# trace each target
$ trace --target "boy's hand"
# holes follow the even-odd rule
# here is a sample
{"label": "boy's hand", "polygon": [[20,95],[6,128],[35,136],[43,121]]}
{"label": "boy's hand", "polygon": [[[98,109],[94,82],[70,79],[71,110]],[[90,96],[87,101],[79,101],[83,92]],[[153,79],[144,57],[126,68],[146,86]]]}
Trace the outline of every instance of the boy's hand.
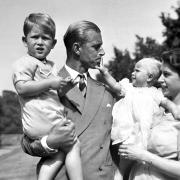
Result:
{"label": "boy's hand", "polygon": [[65,94],[72,88],[76,85],[70,77],[66,77],[65,79],[61,77],[55,77],[51,78],[51,88],[55,90],[59,90],[59,94],[62,96]]}

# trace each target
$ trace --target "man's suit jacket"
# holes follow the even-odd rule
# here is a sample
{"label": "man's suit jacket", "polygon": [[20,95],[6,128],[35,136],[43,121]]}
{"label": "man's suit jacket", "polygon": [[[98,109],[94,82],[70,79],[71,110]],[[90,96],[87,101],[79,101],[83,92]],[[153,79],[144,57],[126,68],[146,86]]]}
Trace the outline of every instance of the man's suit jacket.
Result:
{"label": "man's suit jacket", "polygon": [[[61,99],[67,111],[67,117],[75,123],[76,133],[80,141],[81,145],[81,155],[83,172],[84,176],[84,180],[114,180],[114,171],[111,154],[110,153],[110,136],[112,121],[112,116],[111,114],[114,101],[112,96],[101,83],[93,79],[88,75],[87,80],[87,87],[86,98],[83,97],[82,93],[77,86],[73,88]],[[63,167],[56,178],[58,180],[66,180],[68,179],[65,172],[65,167]],[[59,76],[64,77],[70,76],[64,66],[59,72]]]}

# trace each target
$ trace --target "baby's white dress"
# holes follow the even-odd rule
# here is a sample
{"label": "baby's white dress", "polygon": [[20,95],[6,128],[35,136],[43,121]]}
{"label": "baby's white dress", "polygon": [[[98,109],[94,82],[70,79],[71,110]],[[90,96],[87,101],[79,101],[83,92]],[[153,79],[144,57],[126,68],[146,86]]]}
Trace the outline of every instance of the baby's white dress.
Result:
{"label": "baby's white dress", "polygon": [[111,133],[112,144],[124,143],[125,144],[135,144],[140,146],[141,147],[146,148],[147,146],[147,139],[149,135],[149,132],[153,119],[158,116],[162,116],[162,112],[160,109],[159,105],[161,100],[163,96],[161,91],[154,87],[133,87],[133,85],[129,82],[130,81],[126,78],[117,83],[122,87],[121,95],[122,93],[124,96],[123,98],[116,102],[113,108],[112,114],[113,118],[113,123]]}

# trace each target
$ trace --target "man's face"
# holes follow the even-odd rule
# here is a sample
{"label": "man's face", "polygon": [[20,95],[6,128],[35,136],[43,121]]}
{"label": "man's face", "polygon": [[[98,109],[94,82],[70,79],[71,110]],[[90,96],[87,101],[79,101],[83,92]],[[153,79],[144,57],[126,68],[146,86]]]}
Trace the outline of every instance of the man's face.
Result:
{"label": "man's face", "polygon": [[96,67],[94,66],[99,66],[103,56],[104,56],[105,53],[102,47],[102,40],[101,33],[95,32],[94,30],[90,30],[86,32],[86,35],[87,41],[81,45],[80,46],[79,51],[80,49],[80,60],[82,67],[86,70],[88,70],[90,68],[94,69]]}

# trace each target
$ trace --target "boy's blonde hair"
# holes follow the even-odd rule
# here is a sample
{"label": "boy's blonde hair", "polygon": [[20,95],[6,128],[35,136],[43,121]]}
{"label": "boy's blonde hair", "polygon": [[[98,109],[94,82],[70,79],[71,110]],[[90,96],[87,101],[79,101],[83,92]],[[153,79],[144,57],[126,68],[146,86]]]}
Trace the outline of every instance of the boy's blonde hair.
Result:
{"label": "boy's blonde hair", "polygon": [[25,19],[23,28],[24,36],[26,37],[33,27],[35,25],[37,25],[41,27],[46,33],[50,34],[53,39],[55,38],[56,29],[55,24],[51,17],[47,14],[39,13],[30,13],[32,14],[28,14],[30,15]]}
{"label": "boy's blonde hair", "polygon": [[161,74],[161,62],[154,58],[144,58],[139,61],[140,62],[145,65],[147,70],[150,75],[152,75],[152,84],[153,86],[155,82],[156,83],[159,78]]}

